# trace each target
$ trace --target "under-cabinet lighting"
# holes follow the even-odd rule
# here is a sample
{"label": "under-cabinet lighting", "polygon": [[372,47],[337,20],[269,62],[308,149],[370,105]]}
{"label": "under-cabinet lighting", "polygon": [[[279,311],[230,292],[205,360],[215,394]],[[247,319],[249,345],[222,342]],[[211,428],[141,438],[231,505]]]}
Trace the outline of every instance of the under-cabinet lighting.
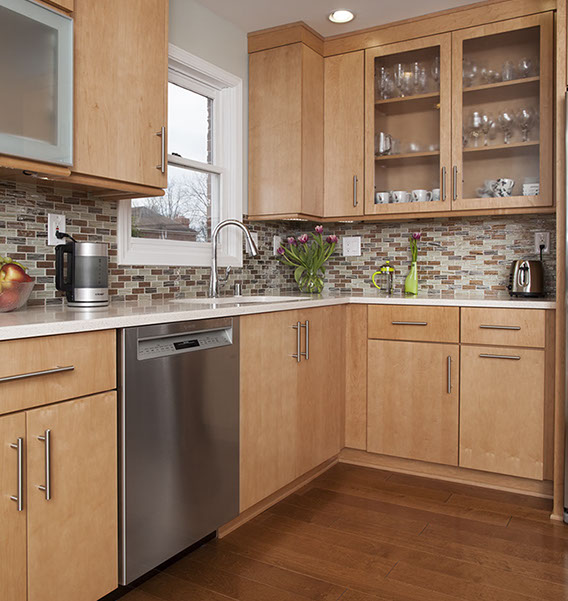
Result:
{"label": "under-cabinet lighting", "polygon": [[350,10],[344,9],[339,9],[330,13],[328,17],[331,22],[339,24],[347,23],[353,20],[355,15]]}

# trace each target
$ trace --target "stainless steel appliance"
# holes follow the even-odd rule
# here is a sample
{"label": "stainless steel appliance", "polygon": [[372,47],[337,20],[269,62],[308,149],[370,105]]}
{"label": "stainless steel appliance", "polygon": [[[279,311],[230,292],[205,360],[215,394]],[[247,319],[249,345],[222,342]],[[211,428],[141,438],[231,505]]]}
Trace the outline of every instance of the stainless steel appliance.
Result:
{"label": "stainless steel appliance", "polygon": [[0,106],[0,153],[70,166],[73,162],[73,19],[32,0],[0,0]]}
{"label": "stainless steel appliance", "polygon": [[209,534],[239,514],[239,337],[238,318],[216,319],[122,329],[120,342],[121,364],[120,467],[121,477],[120,530],[121,584],[128,584]]}
{"label": "stainless steel appliance", "polygon": [[542,261],[536,260],[517,260],[512,262],[508,288],[511,296],[520,297],[537,297],[544,296],[544,270]]}
{"label": "stainless steel appliance", "polygon": [[[66,293],[67,305],[74,307],[93,308],[109,306],[108,286],[108,244],[102,243],[78,242],[73,241],[56,246],[56,288]],[[64,261],[67,255],[66,267]]]}

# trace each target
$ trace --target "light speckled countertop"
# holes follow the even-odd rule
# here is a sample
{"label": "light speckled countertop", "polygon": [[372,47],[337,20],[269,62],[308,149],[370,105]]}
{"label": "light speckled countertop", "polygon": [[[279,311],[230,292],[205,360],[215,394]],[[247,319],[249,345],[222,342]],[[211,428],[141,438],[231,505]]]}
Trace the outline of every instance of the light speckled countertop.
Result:
{"label": "light speckled countertop", "polygon": [[[551,299],[490,299],[466,295],[417,297],[345,294],[329,294],[300,297],[291,293],[282,295],[282,301],[248,304],[246,296],[236,297],[228,302],[226,297],[219,302],[206,298],[183,302],[183,299],[168,301],[114,303],[104,310],[90,311],[71,309],[59,306],[55,307],[30,308],[10,313],[0,313],[0,340],[5,340],[59,334],[128,327],[153,324],[241,315],[354,303],[361,304],[386,304],[471,307],[555,309],[555,301]],[[287,296],[293,296],[296,300],[285,300]]]}

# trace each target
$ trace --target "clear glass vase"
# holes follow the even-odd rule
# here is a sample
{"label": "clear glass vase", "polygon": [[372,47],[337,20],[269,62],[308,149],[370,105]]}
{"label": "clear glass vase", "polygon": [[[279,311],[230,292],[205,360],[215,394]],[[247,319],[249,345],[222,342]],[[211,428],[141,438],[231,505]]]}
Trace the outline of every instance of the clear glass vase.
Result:
{"label": "clear glass vase", "polygon": [[311,294],[319,294],[322,292],[324,285],[324,273],[319,269],[315,270],[308,270],[304,271],[297,282],[299,288],[302,293]]}

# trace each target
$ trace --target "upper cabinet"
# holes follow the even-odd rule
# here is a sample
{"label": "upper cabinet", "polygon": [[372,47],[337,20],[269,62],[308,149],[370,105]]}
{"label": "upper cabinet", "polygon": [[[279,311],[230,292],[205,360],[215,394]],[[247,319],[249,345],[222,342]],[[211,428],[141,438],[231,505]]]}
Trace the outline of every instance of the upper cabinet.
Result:
{"label": "upper cabinet", "polygon": [[553,149],[552,144],[553,18],[551,12],[463,30],[453,34],[453,129],[452,152],[453,176],[453,209],[484,209],[552,205],[552,185]]}
{"label": "upper cabinet", "polygon": [[73,173],[158,188],[167,187],[166,166],[167,162],[166,145],[167,44],[168,0],[96,0],[75,0],[75,157]]}
{"label": "upper cabinet", "polygon": [[447,183],[451,157],[451,34],[444,34],[381,47],[366,52],[366,167],[365,214],[437,212],[450,209]]}
{"label": "upper cabinet", "polygon": [[323,211],[323,89],[324,69],[322,56],[303,43],[296,43],[251,54],[249,64],[249,215],[255,217],[284,217],[290,214],[300,214],[308,216],[321,216]]}

